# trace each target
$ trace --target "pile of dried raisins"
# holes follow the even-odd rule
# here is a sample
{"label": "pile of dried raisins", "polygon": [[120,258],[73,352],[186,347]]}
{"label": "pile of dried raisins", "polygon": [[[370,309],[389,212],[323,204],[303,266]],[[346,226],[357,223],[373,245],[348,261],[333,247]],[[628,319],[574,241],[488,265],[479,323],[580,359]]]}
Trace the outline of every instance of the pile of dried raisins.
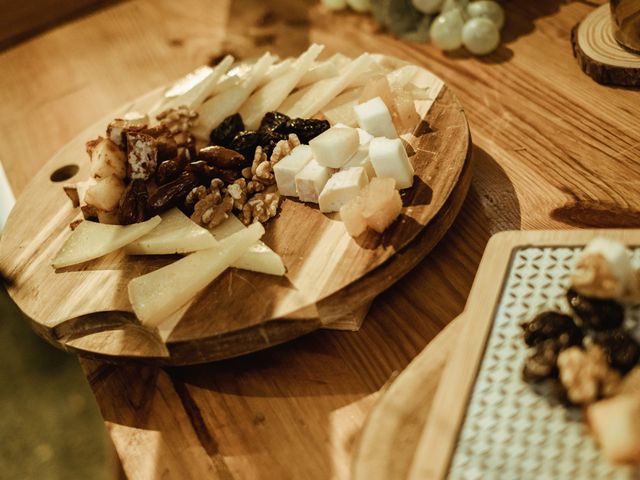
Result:
{"label": "pile of dried raisins", "polygon": [[[545,311],[521,325],[524,332],[524,341],[532,350],[523,367],[523,378],[530,383],[549,381],[558,399],[566,403],[577,403],[571,398],[584,398],[577,395],[573,396],[566,390],[572,386],[560,380],[570,377],[573,372],[563,372],[570,374],[563,377],[561,367],[572,362],[557,362],[560,355],[568,349],[574,349],[572,353],[584,354],[584,358],[588,361],[590,353],[595,350],[603,352],[606,359],[605,369],[609,369],[613,376],[620,378],[634,367],[640,358],[640,346],[624,325],[625,313],[624,306],[615,300],[594,298],[582,295],[573,289],[568,289],[566,296],[572,315],[554,311]],[[603,392],[596,392],[596,397],[603,396]],[[598,373],[602,377],[594,380],[601,381],[605,374]],[[593,373],[596,369],[592,368],[587,370]]]}

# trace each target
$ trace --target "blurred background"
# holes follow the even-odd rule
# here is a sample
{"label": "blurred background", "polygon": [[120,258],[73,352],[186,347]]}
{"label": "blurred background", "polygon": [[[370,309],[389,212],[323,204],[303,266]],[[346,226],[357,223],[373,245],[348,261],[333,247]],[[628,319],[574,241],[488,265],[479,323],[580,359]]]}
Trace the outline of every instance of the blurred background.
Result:
{"label": "blurred background", "polygon": [[[0,479],[40,479],[44,480],[65,479],[113,479],[121,476],[119,463],[93,396],[76,357],[56,349],[33,333],[5,291],[4,286],[0,289],[0,385]],[[114,2],[90,0],[31,0],[27,2],[0,0],[0,50],[5,51],[35,35],[68,20]],[[0,164],[0,233],[13,199]]]}

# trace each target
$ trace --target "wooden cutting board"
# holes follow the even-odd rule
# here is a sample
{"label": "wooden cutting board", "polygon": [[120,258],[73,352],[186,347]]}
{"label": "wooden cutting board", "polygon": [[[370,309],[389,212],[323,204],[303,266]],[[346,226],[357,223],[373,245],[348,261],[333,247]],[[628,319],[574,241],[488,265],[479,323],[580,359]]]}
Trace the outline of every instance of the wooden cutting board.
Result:
{"label": "wooden cutting board", "polygon": [[413,188],[401,192],[404,206],[401,216],[382,236],[371,232],[352,240],[337,217],[323,214],[315,207],[289,199],[284,202],[280,215],[266,224],[265,243],[282,256],[288,274],[281,278],[230,268],[167,322],[177,325],[164,340],[158,331],[142,327],[132,313],[126,292],[128,280],[170,263],[175,257],[126,257],[121,251],[77,266],[55,270],[48,264],[69,234],[69,223],[80,216],[62,191],[62,181],[87,179],[89,167],[84,142],[103,133],[108,122],[127,111],[147,111],[163,94],[158,90],[108,115],[66,145],[38,173],[23,192],[8,219],[0,244],[0,268],[9,292],[39,334],[60,347],[90,357],[114,361],[136,360],[154,364],[177,365],[200,363],[256,351],[297,337],[303,334],[362,313],[370,301],[416,265],[441,239],[460,209],[470,182],[471,143],[465,114],[454,94],[435,76],[423,70],[424,81],[438,87],[437,97],[425,102],[423,120],[407,139],[416,175]]}
{"label": "wooden cutting board", "polygon": [[[536,275],[542,277],[547,289],[555,289],[554,281],[566,287],[561,277],[568,275],[566,259],[572,255],[570,249],[583,246],[596,236],[605,236],[635,247],[640,244],[640,230],[571,230],[567,231],[523,231],[505,232],[493,236],[486,248],[463,313],[449,324],[398,376],[386,389],[371,411],[361,432],[352,464],[353,480],[414,479],[441,479],[452,475],[452,459],[460,439],[472,393],[486,352],[489,336],[507,336],[504,330],[491,331],[503,293],[510,298],[505,304],[529,303],[528,293],[519,299],[512,296],[507,281],[510,273],[516,272],[516,283],[528,285],[529,292],[539,290],[546,299],[545,291],[534,284]],[[575,458],[589,474],[587,478],[612,478],[623,473],[585,451],[593,446],[587,435],[581,432],[580,438],[572,438],[566,442],[578,454]],[[496,478],[495,473],[478,470],[475,464],[466,470],[457,463],[455,477],[469,473],[482,474],[477,478]],[[503,374],[499,371],[492,380],[500,394],[489,398],[506,398],[508,387],[498,384]],[[519,383],[522,363],[508,356],[514,380]],[[516,418],[537,417],[539,413],[519,411]],[[535,250],[532,255],[518,262],[517,254],[529,250]],[[557,420],[555,434],[569,436],[573,432],[563,431]],[[544,269],[543,262],[554,264],[554,275]],[[503,468],[504,478],[522,478],[522,473],[514,476]],[[581,475],[568,474],[553,478],[577,478]],[[517,434],[512,430],[509,442],[517,442]],[[494,411],[489,399],[485,404],[487,412]],[[497,421],[488,430],[495,431],[501,428]],[[537,478],[550,478],[537,469]],[[552,308],[553,299],[547,298],[547,308]],[[492,418],[486,418],[480,425],[490,424]],[[485,439],[476,443],[492,447]],[[573,455],[568,451],[562,454],[563,459]],[[505,357],[493,351],[490,356]],[[526,354],[526,347],[522,341],[521,347]],[[524,457],[515,462],[526,463]],[[544,397],[540,396],[541,403],[547,403]],[[528,398],[523,404],[532,405]],[[522,449],[526,455],[531,449]],[[549,440],[558,444],[557,438]],[[506,423],[514,422],[511,417]]]}

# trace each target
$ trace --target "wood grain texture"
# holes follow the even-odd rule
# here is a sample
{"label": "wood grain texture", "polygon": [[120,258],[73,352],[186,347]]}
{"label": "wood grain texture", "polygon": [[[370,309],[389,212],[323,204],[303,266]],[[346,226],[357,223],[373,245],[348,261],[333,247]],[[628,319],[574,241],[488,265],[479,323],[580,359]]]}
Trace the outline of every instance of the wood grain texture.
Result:
{"label": "wood grain texture", "polygon": [[[448,234],[421,263],[375,300],[359,333],[318,331],[287,344],[239,359],[180,369],[122,367],[81,360],[129,478],[179,477],[188,464],[191,476],[230,478],[347,478],[356,436],[380,389],[415,357],[446,324],[461,313],[489,236],[501,230],[580,227],[640,227],[640,133],[638,117],[640,98],[636,91],[604,87],[582,73],[571,52],[570,29],[594,9],[587,2],[547,0],[512,0],[504,3],[507,15],[501,48],[488,57],[478,58],[459,52],[444,54],[433,46],[405,43],[378,31],[368,17],[350,13],[330,14],[317,6],[304,10],[294,1],[298,17],[284,21],[267,13],[286,8],[286,1],[183,1],[179,9],[167,0],[133,0],[60,28],[0,54],[0,101],[0,157],[16,195],[59,148],[107,112],[182,75],[236,44],[271,50],[267,37],[273,33],[284,54],[299,53],[312,40],[353,56],[365,50],[386,53],[423,66],[441,76],[463,104],[474,139],[474,171],[468,198]],[[241,17],[248,4],[268,25],[259,27]]]}
{"label": "wood grain texture", "polygon": [[463,328],[464,320],[459,316],[446,326],[443,330],[401,373],[388,388],[383,389],[380,397],[376,402],[362,428],[352,462],[352,480],[407,479],[416,452],[416,448],[423,432],[442,373]]}
{"label": "wood grain texture", "polygon": [[61,2],[54,0],[33,0],[26,2],[17,2],[9,0],[0,0],[0,9],[2,13],[0,20],[0,49],[13,45],[18,41],[33,35],[46,28],[78,15],[85,14],[99,7],[114,2],[107,0],[76,0],[69,2]]}
{"label": "wood grain texture", "polygon": [[614,37],[609,5],[603,5],[591,13],[581,22],[573,28],[571,37],[574,54],[583,71],[599,83],[629,87],[640,87],[640,54],[636,54],[622,47]]}
{"label": "wood grain texture", "polygon": [[[404,207],[398,220],[381,235],[370,231],[352,240],[340,220],[305,203],[286,199],[277,218],[265,224],[264,242],[281,256],[287,271],[283,278],[229,268],[170,318],[175,327],[164,344],[160,336],[141,327],[133,314],[126,289],[131,280],[172,262],[175,258],[128,256],[121,251],[78,265],[54,270],[49,262],[70,235],[69,223],[82,217],[78,209],[72,207],[54,174],[79,165],[75,179],[89,178],[89,163],[84,143],[105,131],[108,120],[95,123],[60,150],[28,184],[8,217],[0,244],[0,269],[9,280],[8,292],[39,333],[54,344],[93,358],[119,361],[132,360],[163,365],[185,365],[223,359],[273,346],[353,315],[423,258],[446,232],[466,195],[471,173],[469,131],[462,107],[442,82],[426,71],[417,74],[421,83],[433,86],[432,101],[424,102],[425,116],[408,137],[411,162],[415,170],[414,186],[401,192]],[[148,111],[162,94],[157,90],[110,114],[109,118],[118,118],[128,111]],[[446,204],[451,215],[437,215]],[[403,63],[387,58],[392,68]],[[37,206],[39,222],[31,222]]]}

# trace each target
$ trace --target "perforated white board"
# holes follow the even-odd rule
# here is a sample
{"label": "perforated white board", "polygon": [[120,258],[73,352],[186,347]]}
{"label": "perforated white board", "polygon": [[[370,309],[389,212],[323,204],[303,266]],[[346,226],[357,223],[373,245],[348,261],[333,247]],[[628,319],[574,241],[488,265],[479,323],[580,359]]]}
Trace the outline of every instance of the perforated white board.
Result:
{"label": "perforated white board", "polygon": [[[450,466],[448,478],[452,480],[525,480],[640,479],[640,470],[629,467],[614,467],[606,463],[583,423],[581,409],[568,409],[553,399],[543,387],[533,387],[522,380],[521,373],[524,362],[529,353],[523,339],[520,324],[546,308],[569,311],[564,295],[569,284],[569,277],[581,248],[528,247],[516,250],[496,312],[493,324]],[[627,321],[640,320],[640,312],[636,309],[627,312]],[[634,265],[640,267],[640,247],[634,250]]]}

